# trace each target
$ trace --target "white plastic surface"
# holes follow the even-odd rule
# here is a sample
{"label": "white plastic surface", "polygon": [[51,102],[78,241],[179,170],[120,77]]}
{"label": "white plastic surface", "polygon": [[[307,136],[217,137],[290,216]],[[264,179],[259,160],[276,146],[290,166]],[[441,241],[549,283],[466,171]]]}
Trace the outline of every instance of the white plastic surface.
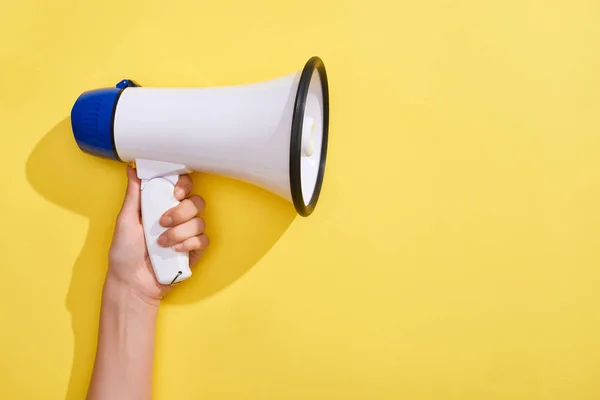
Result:
{"label": "white plastic surface", "polygon": [[134,87],[125,89],[119,99],[114,119],[114,138],[119,157],[124,161],[132,161],[139,158],[186,165],[189,169],[224,175],[254,184],[291,201],[289,174],[289,155],[291,124],[296,93],[300,76],[298,72],[273,80],[245,85],[207,88],[160,88]]}
{"label": "white plastic surface", "polygon": [[153,160],[141,159],[135,159],[136,168],[136,172],[139,179],[144,179],[148,180],[157,177],[172,175],[179,175],[191,172],[185,165],[181,164],[172,163]]}
{"label": "white plastic surface", "polygon": [[189,264],[189,256],[187,252],[178,252],[170,247],[164,247],[158,244],[157,239],[167,229],[160,225],[159,220],[165,212],[179,204],[174,195],[174,186],[177,182],[180,174],[186,172],[185,165],[164,163],[150,160],[136,160],[136,173],[141,180],[141,207],[142,221],[148,253],[156,278],[159,283],[167,285],[180,282],[190,277],[192,273]]}

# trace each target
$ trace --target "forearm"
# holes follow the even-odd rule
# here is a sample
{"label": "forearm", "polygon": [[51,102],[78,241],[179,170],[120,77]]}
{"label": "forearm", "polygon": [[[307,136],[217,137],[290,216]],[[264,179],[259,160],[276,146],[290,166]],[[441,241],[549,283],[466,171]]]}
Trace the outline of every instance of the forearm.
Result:
{"label": "forearm", "polygon": [[158,302],[148,302],[120,283],[107,281],[104,286],[96,358],[88,394],[88,400],[151,399],[153,359],[156,321],[158,312]]}

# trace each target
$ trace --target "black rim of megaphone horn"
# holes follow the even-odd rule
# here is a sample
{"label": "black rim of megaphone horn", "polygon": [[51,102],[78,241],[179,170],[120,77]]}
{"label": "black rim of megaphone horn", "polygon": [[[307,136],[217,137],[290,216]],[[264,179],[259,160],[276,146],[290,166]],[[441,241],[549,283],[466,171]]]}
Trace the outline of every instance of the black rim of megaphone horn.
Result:
{"label": "black rim of megaphone horn", "polygon": [[[305,65],[301,74],[296,95],[293,115],[292,120],[289,164],[291,193],[294,206],[299,215],[305,217],[310,215],[314,210],[318,201],[323,183],[327,153],[329,121],[329,96],[327,75],[323,61],[316,56],[309,59]],[[315,70],[318,72],[322,88],[323,114],[322,127],[323,125],[322,141],[319,165],[319,169],[312,197],[306,205],[302,193],[301,164],[302,142],[302,135],[304,115],[306,102],[312,77]]]}

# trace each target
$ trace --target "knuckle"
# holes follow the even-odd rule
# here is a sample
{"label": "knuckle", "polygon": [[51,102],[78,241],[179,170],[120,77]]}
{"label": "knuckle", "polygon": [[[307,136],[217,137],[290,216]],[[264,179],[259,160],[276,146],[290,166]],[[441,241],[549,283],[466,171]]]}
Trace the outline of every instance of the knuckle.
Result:
{"label": "knuckle", "polygon": [[188,191],[192,189],[193,183],[193,182],[190,176],[189,175],[185,175],[182,180],[181,183],[184,188]]}
{"label": "knuckle", "polygon": [[190,197],[190,199],[193,203],[197,210],[200,211],[204,209],[206,204],[205,205],[205,200],[199,195],[194,195]]}
{"label": "knuckle", "polygon": [[189,174],[181,174],[178,183],[181,184],[186,184],[190,182],[191,180],[191,178]]}
{"label": "knuckle", "polygon": [[196,250],[201,248],[202,247],[202,243],[200,241],[198,237],[193,237],[188,240],[187,246],[189,250]]}
{"label": "knuckle", "polygon": [[193,186],[191,180],[188,176],[181,176],[179,180],[176,185],[177,190],[181,190],[183,195],[188,195],[191,191]]}
{"label": "knuckle", "polygon": [[195,204],[193,197],[195,196],[191,196],[191,197],[185,199],[184,202],[184,208],[190,212],[192,212],[194,211],[196,207],[196,202]]}
{"label": "knuckle", "polygon": [[176,215],[176,219],[181,222],[187,219],[190,219],[193,215],[193,211],[189,211],[193,208],[193,204],[188,197],[187,199],[182,200],[179,205],[175,207],[174,212]]}
{"label": "knuckle", "polygon": [[182,207],[180,208],[188,210],[193,208],[194,206],[194,204],[190,196],[181,202],[182,203]]}
{"label": "knuckle", "polygon": [[206,225],[204,219],[201,217],[196,217],[194,220],[199,231],[202,232],[204,231]]}

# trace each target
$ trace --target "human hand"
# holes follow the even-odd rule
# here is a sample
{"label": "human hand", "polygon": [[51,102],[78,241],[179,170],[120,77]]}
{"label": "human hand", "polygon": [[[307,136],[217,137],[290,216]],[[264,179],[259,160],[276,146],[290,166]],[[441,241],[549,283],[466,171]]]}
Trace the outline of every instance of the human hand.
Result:
{"label": "human hand", "polygon": [[[160,284],[156,279],[147,251],[141,218],[140,201],[140,181],[134,169],[128,166],[127,171],[128,183],[124,201],[118,217],[109,253],[109,266],[107,276],[107,282],[113,282],[118,285],[123,285],[147,302],[159,304],[160,299],[171,290],[172,286]],[[168,229],[158,239],[160,245],[167,247],[171,246],[177,251],[183,252],[189,251],[190,268],[196,263],[209,244],[209,240],[204,231],[205,225],[204,220],[197,215],[205,209],[205,201],[198,195],[189,196],[192,190],[193,183],[189,175],[182,175],[175,187],[175,196],[181,203],[163,214],[159,224]]]}

